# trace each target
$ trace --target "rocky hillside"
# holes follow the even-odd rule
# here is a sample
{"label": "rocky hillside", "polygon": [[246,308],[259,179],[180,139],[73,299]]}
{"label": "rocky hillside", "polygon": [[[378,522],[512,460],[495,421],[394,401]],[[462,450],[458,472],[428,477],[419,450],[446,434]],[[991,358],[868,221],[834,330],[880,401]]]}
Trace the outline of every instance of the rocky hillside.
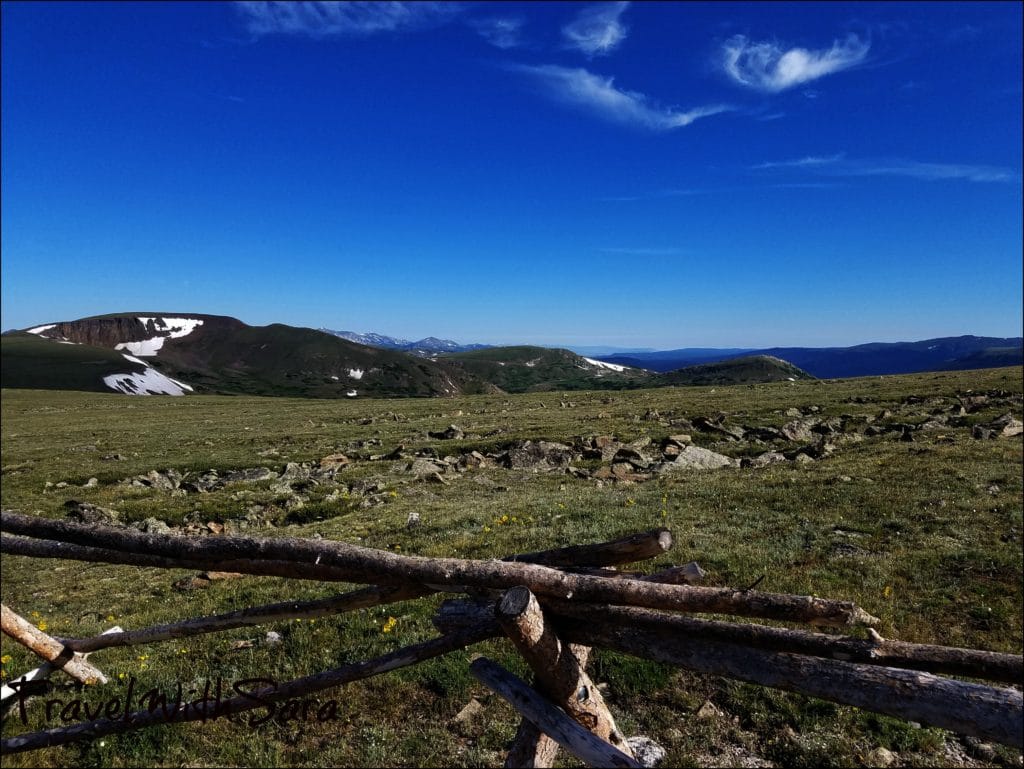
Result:
{"label": "rocky hillside", "polygon": [[[152,312],[103,316],[46,324],[3,338],[3,387],[115,390],[141,394],[199,392],[306,397],[415,396],[452,396],[464,393],[485,392],[492,389],[457,366],[357,344],[314,330],[275,324],[259,328],[225,316]],[[132,385],[110,378],[117,373],[143,378]],[[158,380],[157,373],[177,383],[177,392]],[[83,367],[83,359],[102,363]]]}

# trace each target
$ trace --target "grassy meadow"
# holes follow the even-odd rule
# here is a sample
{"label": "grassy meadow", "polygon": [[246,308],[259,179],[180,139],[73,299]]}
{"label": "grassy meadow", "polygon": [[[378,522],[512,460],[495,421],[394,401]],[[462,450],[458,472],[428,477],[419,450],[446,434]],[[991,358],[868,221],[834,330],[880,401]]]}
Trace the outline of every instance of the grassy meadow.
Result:
{"label": "grassy meadow", "polygon": [[[644,570],[696,561],[707,571],[706,585],[748,586],[764,574],[758,589],[852,600],[879,618],[885,638],[1022,653],[1022,437],[976,439],[971,430],[1009,412],[1021,419],[1022,370],[1010,368],[841,380],[647,390],[468,396],[454,399],[326,400],[218,396],[148,397],[28,390],[2,391],[2,508],[63,519],[69,499],[115,509],[124,523],[156,518],[170,525],[249,520],[243,534],[258,536],[320,536],[408,554],[481,558],[607,539],[667,524],[676,546]],[[519,717],[467,673],[471,655],[482,652],[526,677],[526,670],[507,642],[494,642],[320,695],[337,701],[337,719],[328,723],[279,718],[251,727],[245,718],[153,728],[89,743],[4,757],[4,766],[500,766]],[[590,667],[625,735],[647,734],[667,750],[666,766],[858,766],[872,763],[871,751],[884,746],[905,766],[1020,766],[1020,752],[976,745],[945,732],[821,701],[595,650]],[[435,635],[430,619],[441,595],[329,618],[287,622],[132,648],[100,650],[90,657],[112,682],[79,692],[57,673],[49,698],[109,700],[134,676],[137,688],[201,687],[206,680],[270,677],[281,682],[380,654]],[[724,413],[733,425],[779,427],[814,406],[817,418],[846,417],[832,454],[816,461],[671,474],[636,483],[601,482],[563,472],[486,467],[445,474],[446,484],[420,480],[406,468],[416,452],[433,448],[439,456],[495,452],[522,438],[558,441],[603,434],[628,442],[682,433],[672,421]],[[257,577],[212,582],[207,589],[175,589],[187,572],[6,556],[2,556],[3,602],[56,636],[86,637],[118,624],[125,630],[282,600],[325,597],[347,586]],[[187,479],[207,472],[312,462],[339,451],[353,460],[333,484],[301,485],[302,505],[275,480],[231,484],[207,494],[121,484],[121,480],[172,468]],[[865,424],[922,423],[969,393],[990,398],[947,426],[914,432],[912,442],[893,432],[865,436]],[[774,447],[695,430],[693,443],[733,457],[751,456]],[[14,707],[4,717],[3,736],[59,725],[36,699],[27,704],[27,727]],[[31,654],[4,636],[0,648],[6,680],[37,666]],[[428,437],[454,423],[464,437],[448,440]],[[477,715],[454,720],[474,697],[483,707]],[[405,459],[370,458],[387,454],[404,445]],[[265,643],[270,630],[281,634],[282,644]],[[562,751],[559,765],[580,765]],[[408,528],[410,513],[419,513],[420,525]]]}

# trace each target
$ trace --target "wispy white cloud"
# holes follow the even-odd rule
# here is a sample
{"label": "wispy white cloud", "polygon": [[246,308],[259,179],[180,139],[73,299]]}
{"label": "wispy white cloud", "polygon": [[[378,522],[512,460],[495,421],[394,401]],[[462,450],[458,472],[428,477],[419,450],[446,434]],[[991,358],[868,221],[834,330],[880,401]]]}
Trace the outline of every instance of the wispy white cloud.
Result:
{"label": "wispy white cloud", "polygon": [[736,83],[765,92],[779,92],[855,66],[864,60],[870,48],[870,42],[850,33],[844,41],[836,40],[830,49],[812,50],[796,47],[785,50],[776,42],[753,42],[743,35],[737,35],[729,39],[722,47],[721,60],[724,70]]}
{"label": "wispy white cloud", "polygon": [[753,170],[776,169],[804,169],[829,176],[852,177],[897,176],[931,181],[946,180],[964,180],[974,182],[1016,182],[1020,176],[1009,168],[985,165],[924,162],[906,159],[849,159],[841,154],[821,157],[808,157],[792,160],[767,162],[753,166]]}
{"label": "wispy white cloud", "polygon": [[255,38],[276,34],[308,36],[315,39],[346,36],[359,36],[431,26],[447,22],[462,11],[462,4],[455,2],[377,2],[309,0],[300,2],[250,1],[235,2],[234,6],[246,30]]}
{"label": "wispy white cloud", "polygon": [[760,170],[776,168],[801,168],[827,166],[833,166],[843,160],[845,156],[844,152],[826,156],[807,156],[802,158],[782,161],[773,161],[761,163],[752,167],[755,170]]}
{"label": "wispy white cloud", "polygon": [[589,57],[607,54],[616,48],[627,36],[628,28],[620,22],[620,17],[629,5],[629,2],[610,2],[589,6],[581,11],[574,20],[563,27],[562,32],[567,47],[581,51]]}
{"label": "wispy white cloud", "polygon": [[731,110],[728,105],[715,105],[699,107],[685,111],[655,106],[645,94],[620,89],[614,86],[613,78],[600,76],[581,68],[568,68],[555,65],[510,65],[510,69],[528,74],[540,82],[549,96],[565,103],[585,109],[603,118],[617,122],[658,131],[664,131],[686,126],[701,118]]}
{"label": "wispy white cloud", "polygon": [[521,32],[525,22],[523,18],[509,17],[492,17],[472,20],[470,24],[487,42],[496,47],[505,50],[517,47],[522,44]]}

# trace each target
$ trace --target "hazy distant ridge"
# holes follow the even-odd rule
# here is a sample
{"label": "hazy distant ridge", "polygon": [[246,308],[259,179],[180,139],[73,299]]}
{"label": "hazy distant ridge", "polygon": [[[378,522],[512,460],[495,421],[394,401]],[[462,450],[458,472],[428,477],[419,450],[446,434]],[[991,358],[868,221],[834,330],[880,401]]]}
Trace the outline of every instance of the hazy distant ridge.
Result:
{"label": "hazy distant ridge", "polygon": [[1020,365],[1024,362],[1024,337],[1001,338],[966,336],[937,338],[913,342],[871,343],[848,347],[811,348],[803,347],[777,347],[757,350],[699,349],[694,348],[602,357],[606,362],[664,372],[695,364],[719,362],[746,355],[767,355],[783,359],[819,378],[834,378],[911,373]]}
{"label": "hazy distant ridge", "polygon": [[320,328],[318,330],[358,344],[385,349],[401,350],[426,357],[441,353],[456,353],[488,348],[492,345],[476,344],[463,344],[450,340],[428,337],[415,341],[411,341],[370,332],[364,334],[348,331]]}

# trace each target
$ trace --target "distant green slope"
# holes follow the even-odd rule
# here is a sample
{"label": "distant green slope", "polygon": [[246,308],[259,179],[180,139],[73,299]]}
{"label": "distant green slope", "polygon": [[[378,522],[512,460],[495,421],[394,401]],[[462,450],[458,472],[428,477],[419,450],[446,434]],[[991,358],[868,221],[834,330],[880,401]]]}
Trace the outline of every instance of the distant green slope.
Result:
{"label": "distant green slope", "polygon": [[[5,387],[111,391],[101,380],[105,375],[143,369],[145,365],[129,363],[115,347],[138,345],[157,354],[136,353],[146,364],[194,388],[194,392],[325,398],[359,397],[452,396],[490,391],[488,385],[454,364],[411,356],[404,352],[366,347],[320,331],[277,324],[251,327],[234,318],[202,314],[141,312],[137,314],[119,313],[47,324],[35,334],[19,332],[4,337],[3,362]],[[168,336],[173,328],[187,328],[185,335]],[[168,324],[144,322],[139,319],[172,319]],[[164,336],[159,346],[146,343],[154,337]],[[199,324],[177,322],[173,319],[201,320]]]}
{"label": "distant green slope", "polygon": [[715,363],[696,365],[679,369],[659,375],[657,379],[659,385],[726,385],[814,379],[810,374],[781,359],[765,355],[743,357]]}
{"label": "distant green slope", "polygon": [[487,387],[453,365],[412,356],[407,353],[359,345],[317,330],[273,324],[264,327],[242,326],[218,334],[201,327],[187,337],[166,342],[154,364],[171,375],[196,386],[199,391],[304,397],[343,397],[349,391],[378,396],[442,396],[485,391]]}
{"label": "distant green slope", "polygon": [[606,364],[594,363],[568,350],[526,346],[490,348],[445,356],[438,359],[456,363],[472,376],[487,381],[507,392],[562,390],[624,389],[651,386],[651,375],[646,371],[635,369],[615,370]]}
{"label": "distant green slope", "polygon": [[103,382],[103,377],[142,369],[141,365],[129,363],[119,352],[105,348],[63,343],[39,338],[35,335],[22,332],[16,332],[0,336],[0,386],[7,388],[70,390],[94,392],[112,392]]}

